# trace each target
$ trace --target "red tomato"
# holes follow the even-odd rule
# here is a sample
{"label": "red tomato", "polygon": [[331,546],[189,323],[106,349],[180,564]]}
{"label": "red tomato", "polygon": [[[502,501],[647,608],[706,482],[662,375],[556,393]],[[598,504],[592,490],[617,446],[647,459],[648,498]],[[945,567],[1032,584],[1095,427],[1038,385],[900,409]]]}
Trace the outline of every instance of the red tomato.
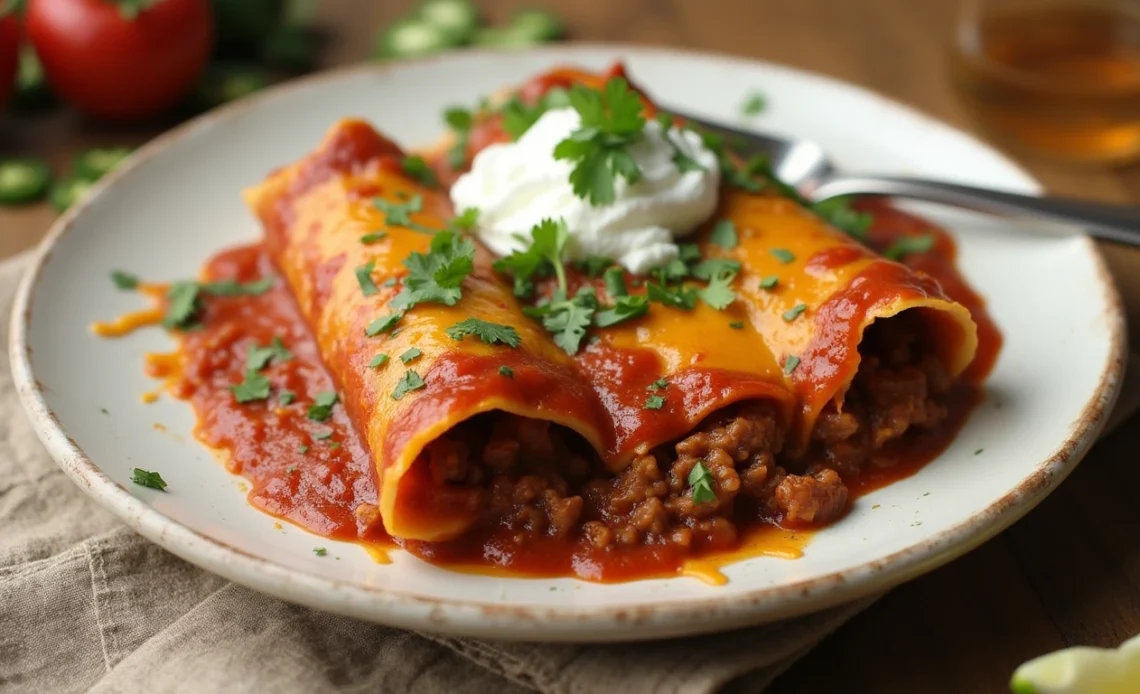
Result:
{"label": "red tomato", "polygon": [[0,17],[0,106],[2,106],[10,95],[14,88],[19,59],[20,31],[17,18],[13,15]]}
{"label": "red tomato", "polygon": [[[101,118],[123,120],[147,117],[161,112],[174,104],[190,90],[207,62],[212,45],[213,31],[209,0],[158,0],[154,2],[95,0],[29,0],[25,16],[26,30],[42,63],[49,84],[62,99],[84,113]],[[133,20],[124,16],[122,6],[143,6]]]}

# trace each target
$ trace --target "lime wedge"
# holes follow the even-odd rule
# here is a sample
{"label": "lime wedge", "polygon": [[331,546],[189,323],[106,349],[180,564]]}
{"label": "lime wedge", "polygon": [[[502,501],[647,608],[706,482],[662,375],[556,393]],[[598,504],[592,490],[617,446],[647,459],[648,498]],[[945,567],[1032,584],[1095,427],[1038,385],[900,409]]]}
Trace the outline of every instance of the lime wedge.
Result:
{"label": "lime wedge", "polygon": [[1013,694],[1135,694],[1140,691],[1140,634],[1125,642],[1117,649],[1106,649],[1087,647],[1074,647],[1061,650],[1030,660],[1019,667],[1014,673],[1010,683]]}

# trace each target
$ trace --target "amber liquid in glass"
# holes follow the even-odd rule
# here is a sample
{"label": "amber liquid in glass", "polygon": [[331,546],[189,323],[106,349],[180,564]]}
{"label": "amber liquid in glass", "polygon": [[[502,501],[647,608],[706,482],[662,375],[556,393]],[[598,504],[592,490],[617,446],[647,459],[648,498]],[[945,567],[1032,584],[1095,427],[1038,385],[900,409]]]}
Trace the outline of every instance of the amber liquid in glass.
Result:
{"label": "amber liquid in glass", "polygon": [[1005,142],[1066,159],[1105,162],[1120,162],[1140,158],[1140,0],[1129,4],[1056,5],[1045,0],[1034,8],[996,12],[981,17],[974,25],[961,27],[954,62],[955,83],[982,127]]}

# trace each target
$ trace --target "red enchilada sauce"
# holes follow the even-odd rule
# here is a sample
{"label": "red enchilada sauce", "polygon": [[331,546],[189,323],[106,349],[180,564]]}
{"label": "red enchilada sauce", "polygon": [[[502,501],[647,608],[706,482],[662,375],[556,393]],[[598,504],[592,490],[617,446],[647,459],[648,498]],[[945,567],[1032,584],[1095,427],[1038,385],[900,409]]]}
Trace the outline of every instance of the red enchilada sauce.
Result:
{"label": "red enchilada sauce", "polygon": [[[536,537],[520,548],[509,528],[481,526],[458,540],[443,543],[399,542],[388,537],[378,521],[376,475],[368,452],[339,405],[327,421],[312,421],[306,412],[318,393],[338,390],[319,358],[316,346],[287,287],[261,244],[224,251],[209,261],[202,275],[205,280],[233,279],[244,283],[268,276],[277,279],[273,288],[262,295],[209,297],[204,303],[200,329],[183,333],[180,358],[151,360],[150,375],[171,379],[173,394],[191,402],[198,416],[196,437],[221,454],[228,469],[251,482],[248,498],[255,507],[321,536],[382,546],[398,545],[429,561],[451,567],[549,576],[572,575],[592,580],[617,581],[678,574],[685,564],[710,553],[698,548],[683,552],[674,544],[634,544],[601,549],[586,542],[549,535]],[[867,243],[881,253],[901,237],[929,234],[935,238],[930,251],[906,256],[905,264],[929,274],[949,296],[968,307],[979,327],[979,352],[964,384],[946,398],[947,416],[939,425],[890,442],[867,468],[843,479],[854,497],[913,474],[949,445],[978,396],[974,385],[985,376],[995,359],[1002,340],[983,304],[954,267],[955,246],[948,235],[924,221],[872,200],[859,204],[876,215]],[[760,511],[747,509],[737,542],[744,553],[797,556],[811,528],[782,530]],[[287,360],[273,360],[264,372],[275,386],[269,399],[239,404],[230,388],[244,378],[248,349],[280,337],[294,356]],[[851,262],[860,256],[859,250],[821,254],[807,265],[822,270]],[[631,352],[626,369],[635,369],[640,356]],[[891,264],[871,265],[890,273]]]}

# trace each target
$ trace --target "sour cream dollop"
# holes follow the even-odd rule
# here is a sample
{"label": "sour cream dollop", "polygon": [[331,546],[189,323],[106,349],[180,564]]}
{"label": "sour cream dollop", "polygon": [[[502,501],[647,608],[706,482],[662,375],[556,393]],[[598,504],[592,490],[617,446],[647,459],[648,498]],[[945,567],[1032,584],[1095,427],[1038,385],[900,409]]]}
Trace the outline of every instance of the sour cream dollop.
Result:
{"label": "sour cream dollop", "polygon": [[[570,236],[567,251],[568,260],[601,255],[615,260],[633,273],[642,274],[679,256],[675,240],[691,233],[714,213],[718,199],[719,169],[716,155],[704,146],[698,133],[674,128],[664,129],[656,120],[647,121],[641,138],[628,149],[643,175],[634,186],[621,177],[615,178],[615,201],[599,207],[575,195],[569,180],[573,162],[553,159],[554,147],[580,126],[580,116],[572,107],[547,111],[516,142],[491,145],[476,155],[471,170],[459,178],[451,188],[451,198],[456,210],[479,209],[476,235],[494,252],[502,256],[529,246],[531,228],[546,218],[566,220]],[[703,170],[681,172],[674,162],[675,148],[701,165]]]}

